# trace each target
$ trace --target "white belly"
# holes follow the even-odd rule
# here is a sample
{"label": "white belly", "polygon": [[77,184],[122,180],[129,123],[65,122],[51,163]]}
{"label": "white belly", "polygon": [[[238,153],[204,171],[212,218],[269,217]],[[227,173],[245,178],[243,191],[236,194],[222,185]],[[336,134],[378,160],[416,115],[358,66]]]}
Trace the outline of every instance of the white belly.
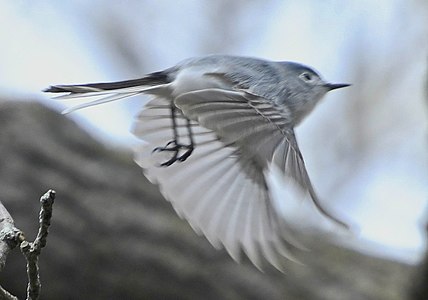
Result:
{"label": "white belly", "polygon": [[229,85],[225,80],[223,80],[218,77],[209,75],[209,73],[214,73],[219,70],[214,69],[207,72],[207,68],[196,67],[191,68],[187,68],[179,72],[174,80],[171,85],[172,89],[172,95],[174,98],[181,94],[193,91],[212,88],[219,88],[229,90],[233,89],[230,83]]}

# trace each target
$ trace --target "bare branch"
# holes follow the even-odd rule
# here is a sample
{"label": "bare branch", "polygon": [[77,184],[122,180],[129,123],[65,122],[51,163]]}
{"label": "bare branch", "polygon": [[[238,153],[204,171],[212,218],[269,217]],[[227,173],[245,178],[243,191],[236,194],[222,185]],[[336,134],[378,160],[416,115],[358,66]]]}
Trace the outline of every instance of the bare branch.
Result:
{"label": "bare branch", "polygon": [[41,204],[41,208],[39,216],[39,228],[37,236],[34,242],[22,241],[20,246],[21,250],[27,261],[27,274],[28,278],[27,295],[27,300],[35,300],[39,298],[41,288],[39,272],[38,259],[42,248],[46,246],[47,241],[48,229],[50,225],[50,221],[52,216],[52,208],[56,194],[54,190],[50,190],[42,196],[40,200]]}
{"label": "bare branch", "polygon": [[9,252],[18,245],[19,241],[19,235],[22,235],[21,231],[15,228],[13,220],[9,213],[0,201],[0,272],[4,267],[6,262],[6,258]]}
{"label": "bare branch", "polygon": [[[14,226],[14,222],[11,216],[0,201],[0,271],[4,268],[6,261],[7,256],[11,250],[17,246],[23,237],[22,232]],[[0,286],[0,299],[11,300],[16,300],[18,299]]]}
{"label": "bare branch", "polygon": [[14,296],[7,291],[3,288],[0,285],[0,300],[18,300],[18,298]]}
{"label": "bare branch", "polygon": [[48,230],[52,216],[52,208],[55,198],[56,193],[54,190],[50,190],[42,196],[40,200],[41,204],[41,210],[39,216],[39,230],[36,238],[34,242],[34,249],[40,254],[42,248],[46,247],[47,240]]}
{"label": "bare branch", "polygon": [[[41,208],[39,216],[39,229],[35,241],[31,243],[25,240],[23,233],[19,229],[15,228],[13,219],[1,202],[0,203],[0,271],[2,270],[5,264],[8,253],[20,243],[20,248],[27,261],[27,274],[28,278],[27,295],[27,300],[35,300],[39,298],[41,287],[39,274],[38,259],[42,248],[46,246],[47,241],[48,229],[50,225],[50,221],[52,216],[52,208],[56,194],[54,190],[50,190],[42,196],[40,200],[41,204]],[[18,299],[0,286],[0,300],[16,300]]]}

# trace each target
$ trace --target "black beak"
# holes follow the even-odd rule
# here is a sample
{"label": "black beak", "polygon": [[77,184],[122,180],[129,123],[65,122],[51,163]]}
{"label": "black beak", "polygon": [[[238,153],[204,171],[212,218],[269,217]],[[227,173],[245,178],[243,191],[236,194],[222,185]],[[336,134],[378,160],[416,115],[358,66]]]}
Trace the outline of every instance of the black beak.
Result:
{"label": "black beak", "polygon": [[339,84],[328,83],[325,85],[329,90],[330,91],[336,89],[347,87],[351,85],[352,84],[343,84],[339,83]]}

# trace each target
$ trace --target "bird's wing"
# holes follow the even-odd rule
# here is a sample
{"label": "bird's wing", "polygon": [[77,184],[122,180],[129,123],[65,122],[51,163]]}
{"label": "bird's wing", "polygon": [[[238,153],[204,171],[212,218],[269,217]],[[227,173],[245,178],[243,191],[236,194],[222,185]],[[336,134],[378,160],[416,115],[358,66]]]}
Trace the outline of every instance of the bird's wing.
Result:
{"label": "bird's wing", "polygon": [[[186,161],[175,163],[168,167],[158,166],[170,157],[157,157],[166,153],[153,153],[154,147],[163,146],[172,139],[173,133],[171,128],[170,109],[171,100],[159,97],[150,101],[138,116],[132,131],[138,137],[147,142],[136,150],[136,161],[143,168],[146,175],[152,182],[158,184],[162,193],[172,204],[179,215],[187,220],[196,231],[204,234],[215,247],[223,246],[235,260],[240,260],[241,248],[258,268],[262,268],[264,258],[278,269],[283,270],[281,256],[294,260],[291,252],[300,245],[286,228],[280,230],[277,214],[272,205],[268,188],[260,164],[248,156],[244,159],[237,145],[227,145],[214,130],[200,125],[194,121],[190,122],[196,149]],[[181,143],[188,143],[188,132],[186,126],[186,118],[180,114],[177,119],[177,128]],[[200,93],[193,97],[190,93],[177,99],[180,105],[186,106],[186,98],[199,99]]]}
{"label": "bird's wing", "polygon": [[346,229],[349,229],[349,225],[333,215],[323,207],[312,185],[311,181],[307,172],[303,157],[300,151],[295,137],[294,130],[290,130],[286,132],[287,138],[283,140],[282,144],[279,146],[274,154],[273,161],[274,165],[277,166],[279,170],[283,172],[285,176],[291,178],[296,181],[299,187],[310,195],[310,198],[317,209],[325,216],[337,224]]}
{"label": "bird's wing", "polygon": [[260,268],[262,264],[260,254],[281,271],[282,267],[280,255],[293,259],[290,250],[302,246],[293,237],[291,226],[287,226],[286,221],[279,218],[274,208],[269,190],[264,174],[270,164],[275,164],[290,178],[316,199],[292,130],[286,128],[287,121],[283,112],[275,107],[267,100],[243,91],[231,91],[220,89],[206,89],[183,94],[176,98],[174,102],[181,112],[177,120],[177,127],[181,142],[189,142],[185,119],[190,119],[195,146],[195,150],[185,162],[178,162],[166,168],[159,167],[160,163],[170,158],[165,157],[160,160],[151,152],[155,147],[162,146],[172,139],[171,121],[169,111],[171,100],[158,97],[151,101],[138,116],[132,133],[147,143],[136,151],[136,160],[145,171],[147,177],[153,182],[159,184],[161,192],[173,205],[177,212],[189,222],[195,230],[204,234],[213,245],[219,246],[223,245],[233,258],[238,261],[241,247],[255,265]]}
{"label": "bird's wing", "polygon": [[256,164],[263,171],[272,163],[287,177],[295,181],[302,190],[310,195],[313,202],[320,212],[343,227],[348,226],[324,209],[315,192],[307,172],[303,158],[298,146],[293,129],[288,126],[288,112],[276,106],[272,101],[245,91],[227,91],[219,89],[206,89],[187,93],[177,98],[175,102],[187,117],[196,121],[204,127],[213,130],[224,144],[236,145],[240,154],[240,160],[244,166],[250,163]]}

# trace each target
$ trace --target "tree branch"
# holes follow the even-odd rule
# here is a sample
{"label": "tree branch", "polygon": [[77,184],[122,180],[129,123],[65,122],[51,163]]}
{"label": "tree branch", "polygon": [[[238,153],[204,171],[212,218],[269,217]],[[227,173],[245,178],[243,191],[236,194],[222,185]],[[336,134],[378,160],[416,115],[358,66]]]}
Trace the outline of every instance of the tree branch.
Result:
{"label": "tree branch", "polygon": [[[19,243],[23,236],[21,231],[14,226],[14,222],[11,216],[0,201],[0,271],[5,267],[6,261],[7,256],[11,250],[15,248]],[[0,286],[0,299],[13,300],[17,300],[17,298],[8,292]]]}
{"label": "tree branch", "polygon": [[[45,247],[47,242],[48,228],[49,228],[52,215],[52,208],[56,194],[54,190],[50,190],[40,198],[41,208],[39,215],[39,228],[38,233],[34,242],[27,242],[22,232],[14,226],[14,222],[11,216],[0,201],[0,272],[5,265],[7,256],[10,251],[18,245],[20,245],[20,249],[27,261],[27,275],[28,279],[27,294],[27,300],[35,300],[39,298],[41,288],[38,263],[38,259],[41,253],[41,249]],[[0,299],[11,300],[17,300],[17,298],[5,290],[0,285]]]}
{"label": "tree branch", "polygon": [[42,196],[40,200],[41,206],[41,210],[39,216],[39,228],[37,236],[34,242],[22,241],[20,246],[21,250],[27,261],[27,274],[28,278],[27,295],[27,300],[35,300],[39,298],[41,288],[39,272],[38,259],[42,248],[46,246],[47,241],[48,229],[50,225],[50,221],[52,216],[52,208],[56,194],[54,190],[50,190]]}
{"label": "tree branch", "polygon": [[0,201],[0,272],[4,268],[6,261],[7,256],[10,251],[18,245],[19,241],[19,236],[23,233],[19,229],[15,228],[13,220],[9,213]]}
{"label": "tree branch", "polygon": [[15,296],[11,294],[2,287],[0,285],[0,299],[3,300],[17,300],[19,299]]}

